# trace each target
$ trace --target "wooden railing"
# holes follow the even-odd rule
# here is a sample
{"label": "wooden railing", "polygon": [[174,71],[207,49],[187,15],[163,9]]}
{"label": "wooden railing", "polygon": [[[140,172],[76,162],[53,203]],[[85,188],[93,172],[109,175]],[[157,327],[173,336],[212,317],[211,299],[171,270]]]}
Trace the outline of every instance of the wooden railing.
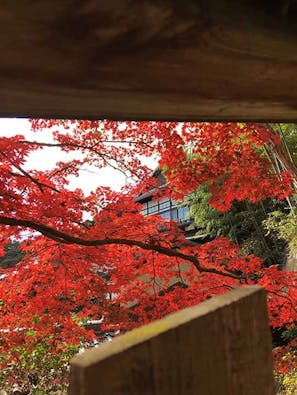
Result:
{"label": "wooden railing", "polygon": [[273,388],[271,341],[268,323],[265,292],[261,287],[250,286],[236,289],[224,295],[215,297],[194,307],[172,314],[160,320],[127,333],[109,342],[74,357],[71,363],[70,378],[70,395],[195,395],[270,395],[274,393]]}

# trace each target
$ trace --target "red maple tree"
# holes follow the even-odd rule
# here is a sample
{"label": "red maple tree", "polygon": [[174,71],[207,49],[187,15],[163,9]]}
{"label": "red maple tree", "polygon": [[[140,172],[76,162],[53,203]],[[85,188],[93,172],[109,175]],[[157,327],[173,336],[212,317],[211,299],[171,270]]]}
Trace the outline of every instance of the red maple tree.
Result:
{"label": "red maple tree", "polygon": [[[174,221],[167,221],[158,216],[142,216],[134,198],[146,185],[155,186],[149,170],[142,165],[141,156],[159,155],[159,167],[165,170],[167,181],[165,193],[180,200],[206,182],[212,194],[210,203],[220,211],[228,210],[234,200],[256,202],[267,197],[283,198],[292,193],[290,172],[275,174],[268,159],[261,154],[260,148],[267,143],[279,144],[278,136],[270,129],[261,124],[141,122],[31,120],[32,130],[53,131],[54,142],[27,141],[22,135],[0,139],[0,213],[1,247],[13,239],[21,240],[21,247],[25,254],[21,262],[14,267],[3,270],[0,283],[1,353],[9,355],[3,362],[3,366],[19,358],[18,347],[25,345],[28,351],[33,350],[39,342],[45,340],[52,353],[58,352],[66,344],[77,344],[94,339],[94,333],[86,329],[83,323],[89,320],[102,320],[102,330],[113,328],[127,330],[163,316],[168,313],[200,302],[212,296],[246,284],[260,284],[268,290],[268,302],[271,326],[277,328],[291,328],[296,322],[297,274],[279,270],[276,266],[264,267],[261,259],[253,255],[243,255],[238,247],[223,236],[201,246],[187,244],[182,232]],[[86,196],[80,188],[72,191],[67,188],[69,175],[78,175],[79,169],[86,164],[101,168],[111,166],[126,174],[132,181],[118,193],[102,186]],[[25,164],[30,153],[45,147],[58,147],[65,152],[80,152],[80,158],[57,163],[55,168],[46,171],[26,170]],[[279,366],[284,369],[287,362],[279,358]],[[286,347],[286,351],[295,346],[293,342]],[[175,286],[171,286],[173,278],[177,280]]]}

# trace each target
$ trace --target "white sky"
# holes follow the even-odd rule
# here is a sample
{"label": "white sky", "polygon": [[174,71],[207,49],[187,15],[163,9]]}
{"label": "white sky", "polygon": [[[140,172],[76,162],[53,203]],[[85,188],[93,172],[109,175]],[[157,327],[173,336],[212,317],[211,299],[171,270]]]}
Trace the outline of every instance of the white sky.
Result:
{"label": "white sky", "polygon": [[[111,168],[107,168],[98,170],[93,167],[86,168],[84,165],[84,170],[80,171],[79,177],[69,177],[69,189],[81,188],[86,194],[100,185],[112,187],[115,190],[120,190],[121,187],[125,185],[125,178],[123,174]],[[30,124],[27,119],[19,118],[0,118],[0,136],[10,137],[19,134],[24,135],[27,140],[32,140],[46,142],[50,142],[50,132],[32,132],[30,128]],[[67,154],[58,148],[52,148],[46,147],[42,150],[39,150],[31,154],[26,165],[27,170],[33,169],[44,170],[52,168],[57,161],[65,160]],[[156,159],[146,159],[145,164],[153,169],[156,167],[157,163]]]}

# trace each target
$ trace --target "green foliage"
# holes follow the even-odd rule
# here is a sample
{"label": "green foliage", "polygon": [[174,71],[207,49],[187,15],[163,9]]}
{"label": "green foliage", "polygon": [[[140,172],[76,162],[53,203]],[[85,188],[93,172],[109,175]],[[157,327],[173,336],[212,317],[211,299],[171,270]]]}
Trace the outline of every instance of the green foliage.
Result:
{"label": "green foliage", "polygon": [[296,395],[297,391],[297,370],[294,370],[288,374],[284,375],[283,379],[283,383],[285,390],[286,395]]}
{"label": "green foliage", "polygon": [[264,227],[268,230],[269,234],[276,234],[282,239],[288,242],[289,252],[295,254],[297,251],[297,215],[292,211],[288,214],[278,210],[270,213],[268,217],[264,222]]}
{"label": "green foliage", "polygon": [[[1,370],[0,375],[1,389],[6,390],[9,395],[13,384],[18,386],[23,391],[27,391],[31,395],[53,395],[57,394],[62,395],[67,393],[68,378],[69,370],[69,360],[78,350],[78,346],[69,344],[59,350],[61,351],[54,354],[49,352],[49,348],[46,339],[38,343],[33,350],[24,345],[18,347],[10,350],[10,355],[6,355],[0,354],[0,363],[11,356],[13,353],[17,353],[20,357],[18,362],[12,362],[9,366]],[[11,382],[12,378],[16,378],[17,382]]]}
{"label": "green foliage", "polygon": [[270,124],[273,130],[281,136],[285,142],[289,150],[294,163],[297,165],[297,124],[290,123],[284,124],[276,123],[278,124]]}
{"label": "green foliage", "polygon": [[241,246],[243,253],[248,254],[252,253],[264,259],[267,265],[284,263],[285,257],[285,242],[279,239],[275,232],[268,234],[262,222],[267,219],[269,212],[277,208],[284,209],[284,203],[275,200],[269,199],[256,204],[244,202],[235,202],[229,212],[222,213],[210,206],[208,202],[211,195],[208,189],[207,185],[203,185],[199,190],[195,192],[187,202],[190,206],[191,215],[193,216],[195,225],[198,229],[196,235],[196,240],[206,241],[211,240],[218,236],[226,236],[236,243]]}
{"label": "green foliage", "polygon": [[289,341],[295,339],[297,339],[297,326],[295,326],[291,328],[284,331],[283,332],[281,336],[285,341]]}
{"label": "green foliage", "polygon": [[9,243],[4,246],[5,255],[4,253],[4,255],[0,257],[0,267],[4,268],[4,269],[12,267],[22,260],[25,254],[24,253],[19,247],[20,243],[16,241],[15,242]]}
{"label": "green foliage", "polygon": [[297,393],[297,370],[294,370],[286,374],[282,374],[278,372],[275,372],[275,376],[276,390],[278,395],[296,395]]}

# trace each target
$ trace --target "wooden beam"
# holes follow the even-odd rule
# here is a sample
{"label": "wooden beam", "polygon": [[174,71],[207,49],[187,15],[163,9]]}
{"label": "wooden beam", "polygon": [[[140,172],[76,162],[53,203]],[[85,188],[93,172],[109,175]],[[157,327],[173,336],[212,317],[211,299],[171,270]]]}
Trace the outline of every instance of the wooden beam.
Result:
{"label": "wooden beam", "polygon": [[196,306],[170,315],[160,320],[122,335],[112,341],[101,345],[76,356],[71,360],[70,381],[70,395],[192,395],[196,394],[211,395],[273,395],[272,356],[272,348],[267,316],[265,292],[261,287],[252,286],[237,289],[224,295],[218,296]]}
{"label": "wooden beam", "polygon": [[253,1],[247,0],[163,0],[87,0],[83,1],[73,0],[1,0],[0,5],[0,116],[24,116],[39,117],[186,120],[297,120],[297,40],[297,2],[288,0]]}

